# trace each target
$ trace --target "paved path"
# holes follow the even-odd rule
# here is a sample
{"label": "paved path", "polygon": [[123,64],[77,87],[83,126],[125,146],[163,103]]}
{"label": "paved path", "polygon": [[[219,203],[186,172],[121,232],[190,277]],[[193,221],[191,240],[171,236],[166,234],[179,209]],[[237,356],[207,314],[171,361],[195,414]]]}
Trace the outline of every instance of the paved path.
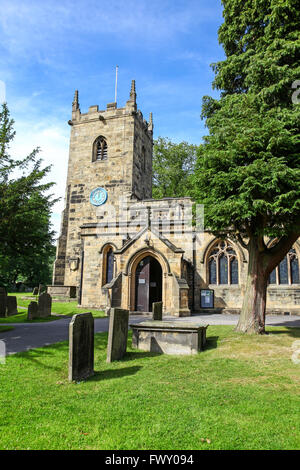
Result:
{"label": "paved path", "polygon": [[[1,325],[14,326],[13,330],[4,332],[0,332],[0,340],[4,340],[6,347],[6,355],[41,347],[63,341],[68,340],[69,324],[72,317],[64,317],[56,321],[36,323],[15,323],[3,324]],[[108,331],[109,319],[107,318],[95,318],[95,333]],[[132,316],[129,321],[133,323],[143,321],[146,317],[138,316]]]}
{"label": "paved path", "polygon": [[[176,318],[176,320],[187,322],[191,322],[195,323],[199,322],[204,323],[202,322],[212,325],[236,325],[239,319],[239,315],[231,314],[213,314],[205,315],[193,315],[190,317],[180,318]],[[270,326],[279,326],[296,327],[300,328],[300,316],[294,315],[284,316],[286,315],[266,315],[266,324]],[[174,317],[163,317],[169,319],[174,319]]]}
{"label": "paved path", "polygon": [[[24,323],[6,324],[9,326],[14,326],[13,330],[5,332],[0,332],[0,339],[5,342],[7,355],[60,342],[68,339],[68,328],[71,317],[65,317],[56,321],[39,323]],[[212,325],[235,325],[238,320],[238,315],[232,315],[212,314],[210,315],[194,315],[190,317],[181,318],[177,318],[169,316],[164,316],[164,320],[176,320],[185,322],[200,323],[204,323]],[[275,316],[267,316],[267,324],[271,325],[293,327],[300,327],[300,316],[287,316],[277,315]],[[95,332],[101,332],[108,331],[109,318],[97,318],[95,321]],[[143,316],[130,316],[130,323],[137,323],[151,318]]]}

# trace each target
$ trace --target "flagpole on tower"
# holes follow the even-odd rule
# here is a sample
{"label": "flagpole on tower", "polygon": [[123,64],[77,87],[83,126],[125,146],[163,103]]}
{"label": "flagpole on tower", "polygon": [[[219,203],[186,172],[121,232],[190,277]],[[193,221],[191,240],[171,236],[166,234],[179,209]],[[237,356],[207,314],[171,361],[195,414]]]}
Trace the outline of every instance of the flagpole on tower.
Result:
{"label": "flagpole on tower", "polygon": [[116,73],[115,88],[115,104],[117,101],[117,88],[118,72],[118,64],[116,67]]}

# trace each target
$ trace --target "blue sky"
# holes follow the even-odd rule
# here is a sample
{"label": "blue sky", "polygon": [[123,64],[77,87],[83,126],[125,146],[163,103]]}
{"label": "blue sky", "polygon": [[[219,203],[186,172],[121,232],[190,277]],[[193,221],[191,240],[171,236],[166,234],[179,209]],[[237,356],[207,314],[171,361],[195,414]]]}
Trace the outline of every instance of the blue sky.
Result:
{"label": "blue sky", "polygon": [[199,143],[206,131],[200,118],[202,97],[206,95],[217,96],[217,92],[212,90],[213,73],[209,64],[224,59],[223,48],[218,44],[217,31],[222,22],[221,0],[163,0],[159,1],[133,0],[64,0],[58,1],[0,0],[0,81],[5,83],[7,103],[15,122],[17,135],[11,151],[14,156],[24,156],[37,146],[41,146],[41,155],[45,162],[53,164],[50,180],[57,182],[55,193],[63,199],[54,207],[53,222],[55,229],[59,229],[65,186],[68,159],[69,129],[67,122],[70,118],[74,90],[78,88],[81,111],[85,113],[90,105],[98,104],[101,109],[105,109],[107,103],[114,101],[115,67],[119,65],[118,84],[118,106],[123,106],[128,98],[132,79],[136,80],[138,106],[146,118],[153,112],[154,124],[154,137],[163,136],[178,142],[185,140],[191,143]]}

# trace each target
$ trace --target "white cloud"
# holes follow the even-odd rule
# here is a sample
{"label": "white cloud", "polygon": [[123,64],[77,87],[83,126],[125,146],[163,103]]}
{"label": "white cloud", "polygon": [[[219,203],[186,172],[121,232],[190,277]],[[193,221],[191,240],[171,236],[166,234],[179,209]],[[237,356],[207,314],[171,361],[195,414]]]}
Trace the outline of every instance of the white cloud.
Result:
{"label": "white cloud", "polygon": [[35,148],[39,146],[41,150],[39,155],[43,160],[44,166],[53,165],[51,171],[45,180],[54,182],[57,184],[49,191],[57,197],[61,197],[61,200],[54,205],[53,210],[52,223],[57,234],[59,233],[61,212],[64,207],[64,200],[67,171],[68,158],[69,136],[69,129],[65,126],[60,126],[58,122],[40,121],[37,123],[18,120],[15,125],[16,136],[11,146],[11,155],[15,158],[23,158],[31,152]]}
{"label": "white cloud", "polygon": [[[180,5],[180,2],[166,1],[162,2],[155,0],[151,2],[143,0],[89,0],[65,1],[61,4],[56,0],[49,0],[42,2],[34,0],[14,0],[2,0],[0,15],[0,26],[2,30],[2,45],[15,55],[27,53],[37,55],[41,49],[46,48],[47,54],[47,60],[51,62],[49,55],[53,49],[58,55],[59,51],[58,44],[69,45],[70,47],[79,42],[85,40],[86,35],[97,34],[99,39],[105,35],[120,39],[120,46],[138,38],[141,43],[135,42],[135,47],[139,44],[151,46],[152,43],[160,42],[167,45],[164,41],[169,40],[179,33],[188,33],[191,27],[215,17],[215,11],[213,7],[207,7],[204,1],[200,2],[190,0]],[[41,61],[46,59],[40,56]]]}

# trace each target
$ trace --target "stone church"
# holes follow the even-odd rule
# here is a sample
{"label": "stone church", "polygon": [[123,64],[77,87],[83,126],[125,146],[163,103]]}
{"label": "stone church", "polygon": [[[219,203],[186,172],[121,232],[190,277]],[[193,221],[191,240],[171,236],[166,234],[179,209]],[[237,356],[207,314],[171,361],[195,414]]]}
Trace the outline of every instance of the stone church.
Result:
{"label": "stone church", "polygon": [[[65,201],[54,269],[52,286],[48,286],[48,292],[54,295],[66,295],[78,298],[78,304],[83,307],[104,309],[108,312],[111,307],[120,306],[134,312],[151,312],[153,302],[162,300],[164,312],[176,316],[188,316],[193,312],[210,311],[228,313],[240,310],[247,271],[247,251],[232,240],[221,240],[204,230],[198,233],[198,229],[191,224],[192,202],[191,198],[166,198],[159,200],[152,199],[152,169],[153,119],[151,113],[148,123],[137,108],[135,82],[132,81],[129,99],[124,107],[118,108],[116,103],[109,103],[103,111],[92,105],[86,113],[81,113],[77,90],[72,106],[70,146]],[[300,294],[299,267],[300,245],[298,241],[270,277],[267,299],[267,311],[300,314]]]}

